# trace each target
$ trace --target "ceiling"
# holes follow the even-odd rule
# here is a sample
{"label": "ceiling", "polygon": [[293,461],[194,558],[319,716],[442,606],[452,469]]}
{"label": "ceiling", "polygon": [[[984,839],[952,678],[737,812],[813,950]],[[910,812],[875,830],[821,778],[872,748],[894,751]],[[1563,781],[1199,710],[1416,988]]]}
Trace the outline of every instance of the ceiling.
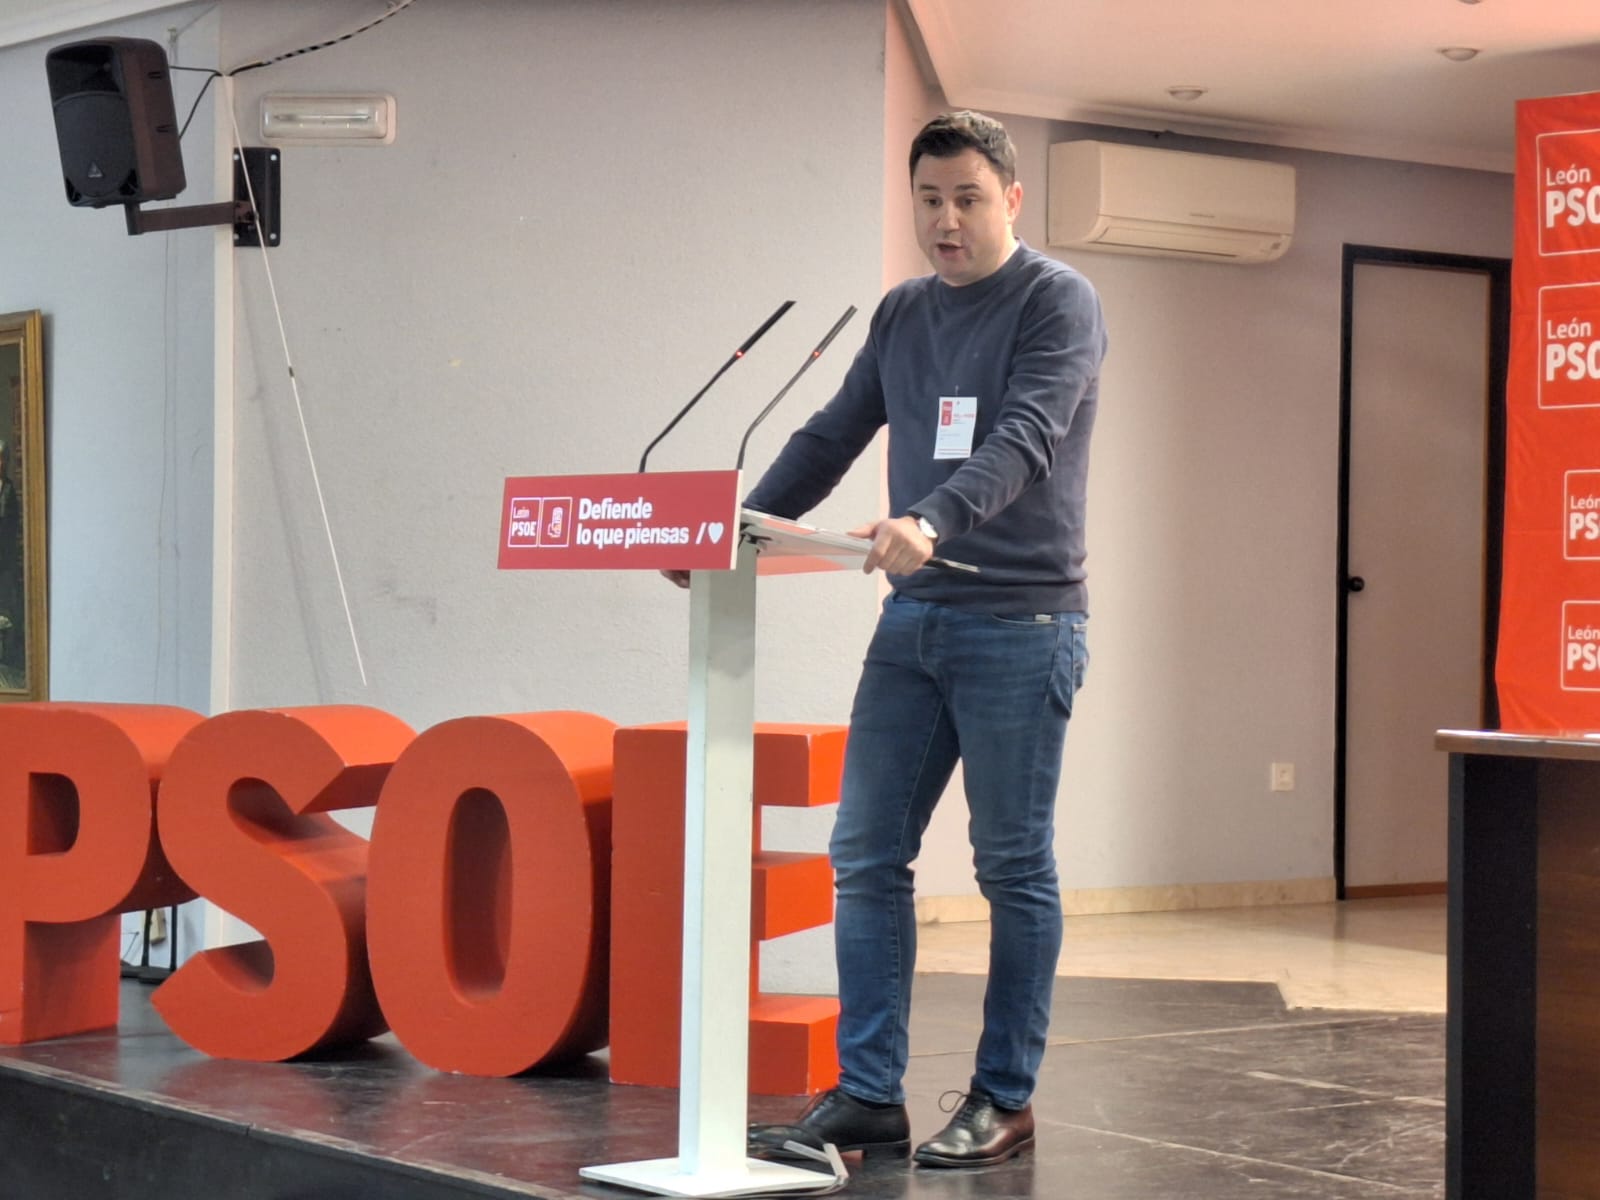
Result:
{"label": "ceiling", "polygon": [[181,0],[0,0],[0,46],[12,45],[125,18],[137,14],[175,6]]}
{"label": "ceiling", "polygon": [[[953,106],[1499,171],[1512,170],[1516,99],[1600,89],[1600,0],[904,0],[921,33],[933,70]],[[1469,62],[1451,62],[1438,52],[1448,46],[1480,50]],[[1174,101],[1168,87],[1206,88],[1196,101]]]}
{"label": "ceiling", "polygon": [[[1511,170],[1516,99],[1600,89],[1600,0],[903,0],[920,30],[929,61],[950,102],[957,106],[1490,170]],[[0,0],[0,45],[14,44],[169,6],[176,0]],[[1437,52],[1455,45],[1481,51],[1468,62],[1451,62]],[[1166,90],[1180,85],[1207,89],[1193,102],[1174,101]]]}

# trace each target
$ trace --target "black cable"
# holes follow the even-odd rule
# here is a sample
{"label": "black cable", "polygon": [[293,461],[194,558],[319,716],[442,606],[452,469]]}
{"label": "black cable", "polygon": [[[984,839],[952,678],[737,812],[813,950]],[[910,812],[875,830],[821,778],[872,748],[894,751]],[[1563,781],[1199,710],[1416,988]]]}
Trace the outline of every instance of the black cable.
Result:
{"label": "black cable", "polygon": [[207,73],[208,77],[197,95],[178,134],[180,141],[191,123],[200,103],[213,80],[224,76],[229,77],[252,70],[272,65],[290,58],[324,49],[351,39],[396,15],[412,4],[416,0],[402,0],[381,16],[350,32],[325,42],[305,47],[239,67],[225,73],[211,68],[171,66],[171,70],[181,70]]}
{"label": "black cable", "polygon": [[304,47],[270,58],[264,59],[235,68],[225,74],[232,76],[275,64],[290,58],[310,53],[333,46],[351,39],[396,15],[412,4],[416,0],[402,0],[387,12],[364,25],[348,33],[321,43]]}
{"label": "black cable", "polygon": [[221,77],[221,72],[213,69],[191,68],[173,68],[188,70],[205,70],[209,72],[208,77],[197,95],[181,128],[178,135],[181,140],[193,118],[201,100],[209,87],[214,80]]}

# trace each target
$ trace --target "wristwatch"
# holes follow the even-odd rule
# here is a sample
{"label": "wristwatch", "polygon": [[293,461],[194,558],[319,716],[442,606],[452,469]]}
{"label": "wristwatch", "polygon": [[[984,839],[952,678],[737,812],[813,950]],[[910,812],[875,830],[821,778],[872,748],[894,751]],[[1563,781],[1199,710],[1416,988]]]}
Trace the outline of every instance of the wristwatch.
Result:
{"label": "wristwatch", "polygon": [[939,536],[938,530],[926,517],[918,513],[909,511],[906,515],[914,519],[920,532],[931,542],[936,542]]}

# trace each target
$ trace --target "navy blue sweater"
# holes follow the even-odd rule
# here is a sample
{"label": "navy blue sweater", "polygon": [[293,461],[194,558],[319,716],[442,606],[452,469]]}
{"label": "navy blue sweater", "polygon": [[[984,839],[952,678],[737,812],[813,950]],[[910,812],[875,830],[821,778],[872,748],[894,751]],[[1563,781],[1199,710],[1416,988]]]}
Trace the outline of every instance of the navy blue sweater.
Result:
{"label": "navy blue sweater", "polygon": [[[1087,611],[1084,528],[1088,452],[1106,338],[1099,299],[1088,281],[1074,269],[1020,245],[995,273],[972,284],[954,288],[932,275],[902,282],[884,297],[873,316],[868,336],[835,397],[795,432],[746,499],[750,507],[794,520],[825,499],[883,424],[889,424],[889,491],[892,516],[915,510],[939,530],[936,554],[980,567],[980,575],[926,568],[908,576],[890,576],[893,587],[909,596],[964,609],[1002,614]],[[939,402],[942,397],[976,397],[977,411],[972,454],[966,459],[934,459]]]}

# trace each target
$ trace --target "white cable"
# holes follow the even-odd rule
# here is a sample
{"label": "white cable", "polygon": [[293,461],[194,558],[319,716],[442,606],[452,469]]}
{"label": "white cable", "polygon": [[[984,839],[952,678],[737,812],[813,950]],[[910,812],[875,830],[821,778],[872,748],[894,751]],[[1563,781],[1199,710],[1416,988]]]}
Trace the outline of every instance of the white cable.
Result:
{"label": "white cable", "polygon": [[[362,684],[367,687],[368,682],[325,501],[292,362],[283,319],[267,252],[266,238],[260,238],[261,254],[282,345],[295,406],[312,474],[315,491],[329,547],[339,591]],[[248,170],[244,169],[244,149],[236,118],[232,79],[225,79],[226,103],[233,130],[234,146],[240,157],[240,168],[243,173],[251,210],[260,216]]]}

